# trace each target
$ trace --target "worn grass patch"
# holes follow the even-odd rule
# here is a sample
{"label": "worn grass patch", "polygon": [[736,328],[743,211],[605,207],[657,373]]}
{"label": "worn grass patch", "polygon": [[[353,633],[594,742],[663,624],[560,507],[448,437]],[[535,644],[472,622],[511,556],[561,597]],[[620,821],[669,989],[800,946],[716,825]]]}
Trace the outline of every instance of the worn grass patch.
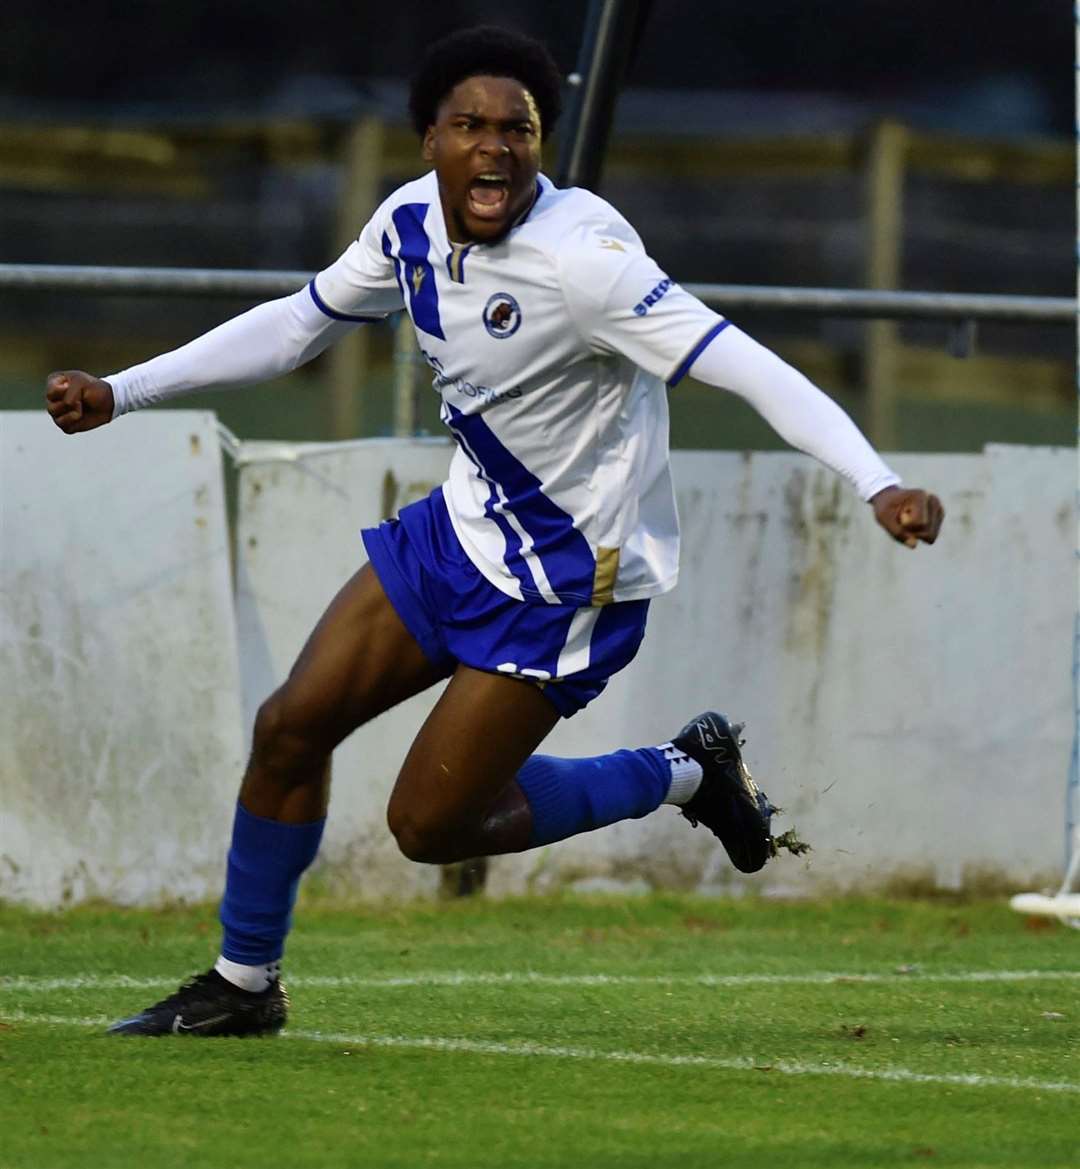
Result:
{"label": "worn grass patch", "polygon": [[88,908],[52,916],[0,908],[0,1166],[87,1166],[548,1166],[1074,1166],[1080,1162],[1080,978],[1076,977],[1079,936],[1061,928],[1038,929],[994,903],[937,904],[872,901],[799,904],[657,897],[627,900],[567,898],[490,903],[474,901],[379,910],[307,905],[291,940],[287,968],[294,1008],[288,1033],[276,1040],[106,1039],[100,1023],[146,1005],[210,962],[217,944],[213,911],[204,907],[151,912]]}

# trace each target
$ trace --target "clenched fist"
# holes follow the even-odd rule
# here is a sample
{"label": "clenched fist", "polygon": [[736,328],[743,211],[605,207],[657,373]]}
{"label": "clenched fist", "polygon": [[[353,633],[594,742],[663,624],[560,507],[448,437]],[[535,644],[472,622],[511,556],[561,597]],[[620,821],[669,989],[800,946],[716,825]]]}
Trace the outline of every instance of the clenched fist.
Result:
{"label": "clenched fist", "polygon": [[870,501],[877,521],[894,539],[910,548],[915,548],[920,540],[932,545],[938,536],[944,516],[944,509],[937,496],[920,489],[910,489],[893,486],[884,489],[873,496]]}
{"label": "clenched fist", "polygon": [[70,370],[51,373],[46,380],[46,408],[56,425],[67,434],[79,433],[96,428],[111,421],[114,409],[114,397],[112,388],[108,382],[81,371]]}

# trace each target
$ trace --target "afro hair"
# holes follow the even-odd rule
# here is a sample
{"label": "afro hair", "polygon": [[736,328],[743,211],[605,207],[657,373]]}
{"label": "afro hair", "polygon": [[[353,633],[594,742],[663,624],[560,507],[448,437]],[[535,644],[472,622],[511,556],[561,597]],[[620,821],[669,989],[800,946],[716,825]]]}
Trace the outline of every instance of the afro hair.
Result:
{"label": "afro hair", "polygon": [[409,110],[414,127],[421,138],[436,119],[439,105],[455,86],[466,78],[482,75],[511,78],[521,83],[533,96],[540,115],[542,135],[548,135],[561,112],[561,77],[557,66],[545,46],[532,38],[495,26],[479,26],[458,31],[434,43],[428,50],[410,86]]}

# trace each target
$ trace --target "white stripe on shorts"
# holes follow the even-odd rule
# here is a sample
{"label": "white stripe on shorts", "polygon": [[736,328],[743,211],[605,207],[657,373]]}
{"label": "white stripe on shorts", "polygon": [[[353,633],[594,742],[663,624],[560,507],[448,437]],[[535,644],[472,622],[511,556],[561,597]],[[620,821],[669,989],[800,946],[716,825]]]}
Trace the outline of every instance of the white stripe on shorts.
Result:
{"label": "white stripe on shorts", "polygon": [[601,607],[582,607],[576,611],[569,626],[566,640],[558,659],[555,675],[559,679],[568,677],[587,668],[590,663],[591,653],[591,641],[597,620],[602,611]]}

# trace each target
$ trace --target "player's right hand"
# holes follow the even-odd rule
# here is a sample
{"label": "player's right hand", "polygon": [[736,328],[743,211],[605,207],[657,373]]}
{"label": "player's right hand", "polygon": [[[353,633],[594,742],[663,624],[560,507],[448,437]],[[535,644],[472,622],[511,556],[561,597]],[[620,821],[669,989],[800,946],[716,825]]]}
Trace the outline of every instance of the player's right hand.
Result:
{"label": "player's right hand", "polygon": [[108,382],[77,369],[50,373],[46,381],[46,408],[56,425],[67,434],[81,433],[111,422],[115,406],[113,391]]}

